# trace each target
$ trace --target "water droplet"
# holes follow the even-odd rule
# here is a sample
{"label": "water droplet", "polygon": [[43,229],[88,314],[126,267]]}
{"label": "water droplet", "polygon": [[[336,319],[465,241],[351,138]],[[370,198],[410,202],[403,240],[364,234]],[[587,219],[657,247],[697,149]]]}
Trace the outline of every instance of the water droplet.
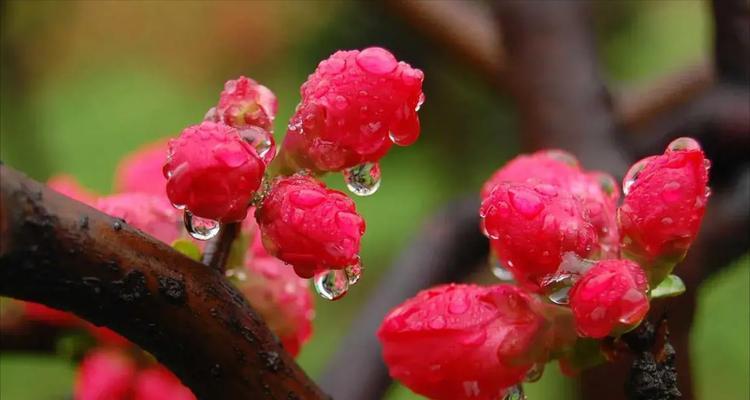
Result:
{"label": "water droplet", "polygon": [[343,270],[332,270],[334,269],[317,274],[314,278],[314,286],[317,293],[324,299],[333,301],[341,298],[347,293],[349,286],[349,281],[345,271]]}
{"label": "water droplet", "polygon": [[510,189],[508,194],[510,199],[511,205],[522,215],[529,219],[533,218],[537,215],[544,209],[544,205],[538,195],[530,191],[514,189]]}
{"label": "water droplet", "polygon": [[519,384],[514,386],[507,389],[503,395],[502,400],[525,400],[527,399],[524,393],[522,385]]}
{"label": "water droplet", "polygon": [[402,71],[401,78],[404,83],[408,86],[413,86],[423,81],[424,75],[422,71],[418,69],[410,68],[404,68]]}
{"label": "water droplet", "polygon": [[596,173],[595,177],[603,193],[604,193],[608,196],[613,197],[616,193],[616,182],[614,178],[610,175],[605,173]]}
{"label": "water droplet", "polygon": [[673,219],[668,217],[664,217],[661,221],[662,224],[666,226],[672,225],[674,221],[673,220]]}
{"label": "water droplet", "polygon": [[331,74],[335,74],[340,72],[344,70],[346,65],[346,60],[339,58],[330,58],[320,63],[319,67],[326,72]]}
{"label": "water droplet", "polygon": [[220,230],[220,225],[218,221],[198,217],[193,215],[189,210],[185,209],[184,212],[183,219],[185,227],[190,236],[198,240],[208,240],[216,236]]}
{"label": "water droplet", "polygon": [[572,167],[579,168],[579,162],[575,156],[568,152],[563,150],[555,149],[547,150],[545,153],[548,158],[561,162]]}
{"label": "water droplet", "polygon": [[549,300],[556,304],[561,305],[567,305],[569,302],[569,293],[570,287],[568,286],[557,288],[552,290],[548,295]]}
{"label": "water droplet", "polygon": [[555,186],[549,184],[543,183],[534,186],[534,190],[539,193],[543,195],[546,195],[552,197],[557,196],[558,192]]}
{"label": "water droplet", "polygon": [[212,149],[212,151],[214,158],[222,163],[226,166],[232,168],[236,168],[246,163],[248,159],[248,154],[238,142],[234,142],[232,143],[220,144]]}
{"label": "water droplet", "polygon": [[682,151],[697,150],[701,150],[701,146],[695,139],[688,137],[682,137],[672,141],[667,147],[667,151]]}
{"label": "water droplet", "polygon": [[359,281],[362,275],[363,268],[360,262],[349,266],[345,268],[346,277],[350,286],[356,285]]}
{"label": "water droplet", "polygon": [[491,264],[491,270],[494,276],[501,281],[506,282],[510,282],[514,280],[512,272],[505,267],[501,262],[501,261],[493,257]]}
{"label": "water droplet", "polygon": [[535,363],[527,372],[524,379],[525,382],[535,382],[539,380],[542,376],[544,371],[545,365],[544,363]]}
{"label": "water droplet", "polygon": [[345,97],[341,96],[342,95],[338,95],[334,98],[333,103],[334,107],[338,109],[339,110],[344,110],[348,107],[348,102]]}
{"label": "water droplet", "polygon": [[486,342],[487,337],[487,333],[485,329],[480,328],[474,332],[468,334],[460,339],[461,344],[474,347],[478,346]]}
{"label": "water droplet", "polygon": [[239,130],[240,136],[255,149],[258,155],[266,164],[270,163],[275,156],[275,142],[272,133],[259,127],[251,126]]}
{"label": "water droplet", "polygon": [[379,47],[371,47],[361,51],[356,57],[356,62],[360,67],[366,71],[377,75],[381,75],[389,73],[396,69],[398,63],[394,56],[388,51]]}
{"label": "water droplet", "polygon": [[380,186],[381,178],[380,168],[378,163],[366,163],[350,168],[344,171],[344,177],[349,191],[359,196],[368,196],[374,194]]}
{"label": "water droplet", "polygon": [[316,206],[325,200],[325,194],[317,190],[309,189],[303,189],[291,193],[289,196],[289,201],[296,206],[302,208],[311,208]]}
{"label": "water droplet", "polygon": [[632,186],[637,180],[639,175],[645,168],[648,164],[656,156],[650,156],[652,157],[647,157],[633,164],[626,174],[623,180],[623,184],[622,188],[625,195],[628,195]]}

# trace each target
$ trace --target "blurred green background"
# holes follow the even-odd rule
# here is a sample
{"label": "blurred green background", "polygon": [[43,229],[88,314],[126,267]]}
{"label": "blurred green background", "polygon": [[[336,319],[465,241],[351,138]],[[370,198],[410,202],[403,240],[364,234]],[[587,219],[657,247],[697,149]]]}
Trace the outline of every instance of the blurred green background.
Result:
{"label": "blurred green background", "polygon": [[[430,213],[449,200],[475,192],[490,173],[520,150],[510,99],[489,86],[462,63],[429,42],[385,8],[374,3],[293,1],[259,2],[182,2],[6,1],[2,3],[2,72],[0,134],[0,157],[6,163],[41,181],[61,171],[76,176],[83,184],[105,194],[111,190],[113,169],[120,158],[140,145],[178,132],[187,125],[197,123],[216,101],[224,81],[242,74],[255,78],[278,94],[280,108],[275,127],[278,141],[299,98],[298,87],[321,60],[337,49],[381,45],[425,72],[427,101],[420,113],[423,122],[422,137],[412,148],[396,148],[382,161],[383,183],[376,196],[355,199],[368,224],[363,246],[367,277],[347,297],[334,303],[318,301],[314,336],[298,359],[313,377],[321,372],[362,302],[374,292],[378,278]],[[600,2],[595,8],[600,54],[614,88],[645,81],[699,60],[710,52],[711,30],[707,3],[687,1]],[[750,397],[750,331],[750,261],[747,257],[714,277],[701,288],[693,342],[695,381],[700,399],[744,399]],[[62,399],[70,395],[75,366],[68,361],[51,356],[0,353],[0,397],[4,400]],[[540,383],[525,385],[531,400],[576,398],[573,383],[560,377],[556,367],[550,367]],[[404,388],[395,385],[388,399],[419,399]],[[342,189],[340,176],[330,176],[327,183]]]}

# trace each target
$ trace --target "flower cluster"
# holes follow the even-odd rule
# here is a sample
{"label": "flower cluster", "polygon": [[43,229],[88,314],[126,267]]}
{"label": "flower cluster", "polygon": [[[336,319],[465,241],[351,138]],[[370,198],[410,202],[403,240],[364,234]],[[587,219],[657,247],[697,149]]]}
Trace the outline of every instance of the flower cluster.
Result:
{"label": "flower cluster", "polygon": [[[365,225],[354,204],[344,193],[327,188],[317,177],[328,172],[342,172],[350,190],[356,195],[371,195],[380,185],[379,161],[395,143],[404,146],[413,143],[419,135],[419,121],[417,111],[424,100],[422,89],[423,73],[396,58],[384,48],[372,47],[363,50],[339,51],[320,63],[301,88],[301,101],[290,121],[285,139],[278,153],[273,136],[273,123],[277,109],[277,99],[269,89],[246,76],[227,82],[216,106],[210,109],[202,123],[187,128],[176,138],[169,141],[167,161],[163,169],[169,201],[177,208],[184,211],[185,226],[194,238],[205,240],[217,234],[221,224],[242,222],[254,206],[262,243],[269,254],[290,265],[299,277],[310,278],[317,275],[315,286],[324,298],[336,299],[345,293],[348,285],[356,282],[361,271],[359,252]],[[121,182],[133,181],[125,176]]]}
{"label": "flower cluster", "polygon": [[684,289],[678,276],[669,274],[686,253],[697,234],[708,198],[708,163],[698,143],[688,137],[673,141],[663,154],[636,162],[623,180],[623,201],[612,177],[604,173],[585,171],[573,156],[561,150],[547,150],[517,157],[495,173],[482,188],[481,226],[494,251],[493,272],[506,283],[491,286],[451,285],[425,290],[388,313],[378,333],[391,375],[413,390],[434,399],[486,399],[511,398],[518,393],[521,382],[538,379],[545,363],[557,359],[568,373],[587,366],[580,358],[586,343],[609,336],[616,337],[638,326],[648,313],[651,298],[677,295]]}

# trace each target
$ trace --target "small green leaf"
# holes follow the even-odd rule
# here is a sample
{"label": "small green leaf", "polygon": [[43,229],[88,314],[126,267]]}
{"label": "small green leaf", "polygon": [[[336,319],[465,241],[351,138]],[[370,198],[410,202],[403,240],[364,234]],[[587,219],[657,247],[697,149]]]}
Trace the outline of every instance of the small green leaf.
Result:
{"label": "small green leaf", "polygon": [[651,291],[651,297],[654,298],[672,297],[677,296],[685,292],[686,288],[684,282],[676,275],[668,275],[658,286]]}
{"label": "small green leaf", "polygon": [[171,245],[174,249],[192,259],[200,262],[201,254],[200,248],[196,244],[191,241],[187,239],[177,239]]}

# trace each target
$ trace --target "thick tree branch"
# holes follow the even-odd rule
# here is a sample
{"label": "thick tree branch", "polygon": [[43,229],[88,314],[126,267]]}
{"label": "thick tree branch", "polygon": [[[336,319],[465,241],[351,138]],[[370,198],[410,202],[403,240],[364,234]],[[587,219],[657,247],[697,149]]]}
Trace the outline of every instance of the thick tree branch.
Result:
{"label": "thick tree branch", "polygon": [[5,166],[0,166],[1,189],[0,222],[0,295],[42,303],[52,307],[73,312],[90,321],[113,329],[148,351],[169,368],[202,399],[321,399],[326,397],[284,351],[276,338],[233,286],[214,270],[183,256],[166,245],[132,228],[121,220],[110,217],[61,195]]}

